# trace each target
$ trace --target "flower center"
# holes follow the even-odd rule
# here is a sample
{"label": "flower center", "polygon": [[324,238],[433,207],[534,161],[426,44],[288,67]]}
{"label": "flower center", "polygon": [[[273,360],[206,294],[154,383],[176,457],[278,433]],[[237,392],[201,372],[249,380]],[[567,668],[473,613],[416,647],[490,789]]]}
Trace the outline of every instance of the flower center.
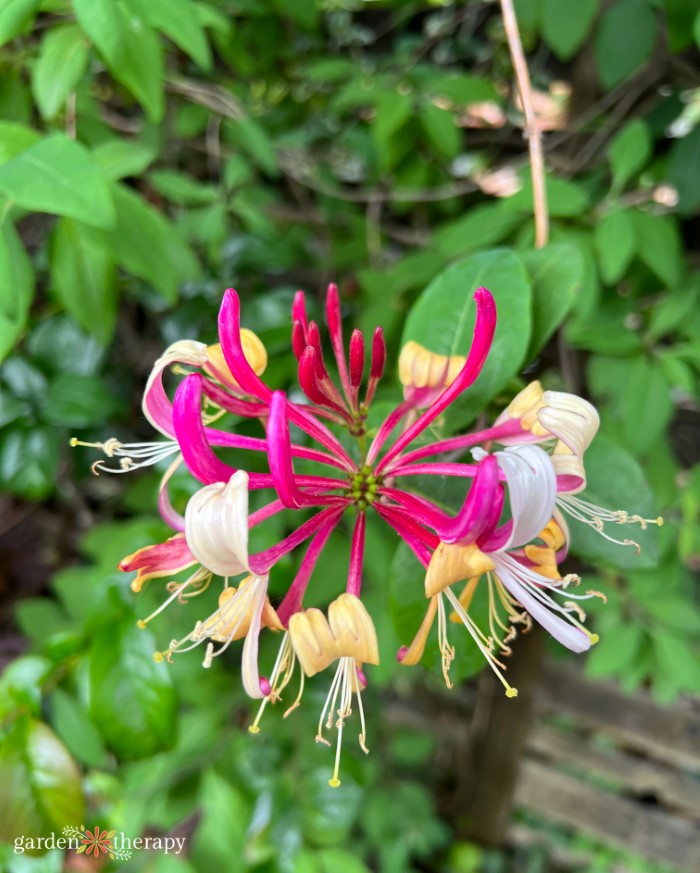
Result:
{"label": "flower center", "polygon": [[375,501],[378,489],[383,484],[383,477],[380,475],[376,475],[369,465],[365,465],[353,474],[349,476],[349,487],[346,494],[353,500],[359,511],[363,511]]}

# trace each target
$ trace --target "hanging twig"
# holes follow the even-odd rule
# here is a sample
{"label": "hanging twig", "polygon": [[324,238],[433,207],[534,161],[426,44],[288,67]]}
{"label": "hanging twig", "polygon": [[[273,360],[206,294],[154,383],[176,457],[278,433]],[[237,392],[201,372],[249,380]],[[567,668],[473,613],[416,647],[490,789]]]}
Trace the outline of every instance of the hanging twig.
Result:
{"label": "hanging twig", "polygon": [[549,222],[546,196],[544,163],[541,130],[533,108],[532,91],[528,69],[523,50],[518,26],[512,0],[500,0],[504,25],[525,121],[525,132],[528,139],[528,147],[530,156],[535,227],[535,246],[540,249],[547,244],[549,236]]}

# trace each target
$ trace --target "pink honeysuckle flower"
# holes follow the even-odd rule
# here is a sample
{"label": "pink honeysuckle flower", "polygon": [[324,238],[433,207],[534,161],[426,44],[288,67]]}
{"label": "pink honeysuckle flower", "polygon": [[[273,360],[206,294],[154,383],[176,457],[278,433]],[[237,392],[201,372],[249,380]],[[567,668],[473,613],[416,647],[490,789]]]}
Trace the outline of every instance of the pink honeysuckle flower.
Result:
{"label": "pink honeysuckle flower", "polygon": [[[494,457],[506,480],[512,519],[498,527],[493,525],[473,542],[430,542],[425,536],[415,552],[426,568],[425,588],[429,603],[425,618],[411,645],[398,651],[398,660],[407,667],[416,664],[422,656],[434,618],[438,616],[438,639],[445,681],[450,686],[448,671],[455,652],[448,639],[445,597],[452,609],[454,618],[462,622],[510,697],[517,696],[517,690],[510,685],[503,674],[504,666],[493,653],[497,645],[504,656],[510,653],[509,644],[515,636],[515,624],[528,625],[535,619],[558,641],[574,652],[586,651],[598,639],[581,624],[585,616],[576,601],[600,595],[597,591],[577,596],[566,590],[580,580],[574,576],[560,577],[556,568],[555,548],[560,549],[564,542],[564,536],[552,518],[557,491],[556,473],[550,456],[537,446],[522,446],[495,453]],[[489,593],[489,634],[479,628],[467,611],[478,581],[482,576],[486,577]],[[452,583],[466,581],[466,587],[458,598],[451,588]],[[481,449],[474,449],[471,454],[482,463],[490,457]],[[527,545],[537,538],[543,540],[544,546]],[[560,605],[554,595],[563,595],[568,599]],[[500,614],[505,611],[506,625]]]}
{"label": "pink honeysuckle flower", "polygon": [[[512,694],[491,651],[495,643],[506,649],[511,628],[494,612],[488,638],[466,612],[473,578],[485,574],[510,623],[538,620],[562,643],[581,652],[593,638],[582,626],[573,595],[561,606],[553,599],[575,580],[559,577],[555,562],[563,552],[553,517],[558,483],[569,490],[585,480],[582,458],[594,419],[589,407],[546,397],[534,413],[540,431],[526,424],[531,399],[501,416],[491,429],[415,447],[415,442],[478,377],[489,353],[496,325],[496,307],[489,291],[480,287],[474,294],[476,313],[473,341],[466,357],[443,358],[413,343],[404,350],[400,367],[405,397],[374,432],[367,428],[368,413],[387,362],[382,328],[376,329],[369,344],[357,329],[345,347],[338,290],[331,284],[325,301],[333,364],[325,357],[319,326],[308,317],[304,293],[298,292],[292,305],[291,346],[298,363],[298,382],[308,402],[298,403],[263,380],[267,356],[259,338],[241,326],[240,301],[234,289],[226,291],[218,317],[219,342],[211,346],[187,340],[175,344],[157,361],[144,393],[143,414],[166,439],[148,445],[94,444],[109,456],[122,458],[119,469],[144,465],[177,454],[164,475],[159,498],[160,513],[177,534],[164,544],[139,551],[122,562],[122,569],[139,571],[136,588],[146,579],[191,569],[188,581],[168,583],[169,598],[140,625],[144,626],[176,599],[183,604],[209,586],[214,575],[223,578],[218,607],[156,657],[163,661],[205,643],[205,667],[237,640],[243,638],[242,677],[246,693],[263,701],[251,730],[256,733],[265,705],[279,701],[297,662],[301,668],[301,690],[287,712],[298,706],[305,678],[339,661],[321,722],[339,730],[333,784],[337,786],[342,725],[366,680],[360,665],[378,662],[374,627],[360,599],[367,513],[373,511],[404,539],[427,570],[428,613],[413,645],[399,654],[405,664],[417,661],[436,614],[445,676],[454,652],[447,640],[447,601]],[[304,602],[313,570],[334,529],[352,513],[350,557],[344,588],[326,616]],[[411,489],[412,477],[418,475],[455,476],[465,483],[460,510],[453,514]],[[249,548],[256,527],[284,510],[303,514],[282,541],[258,553]],[[294,580],[276,608],[269,602],[268,583],[278,561],[303,546],[306,550]],[[183,467],[200,485],[182,515],[169,503],[168,482]],[[279,653],[269,679],[258,669],[258,640],[263,627],[283,633]],[[250,452],[267,465],[264,472],[234,468],[216,453],[219,448]],[[261,436],[248,436],[227,430],[228,414],[260,423]],[[461,452],[494,443],[514,446],[494,454],[476,450],[470,464],[455,461]],[[182,380],[171,398],[162,379],[166,368],[174,364]],[[250,491],[262,492],[264,503],[250,514],[248,500]],[[449,585],[466,579],[466,589],[458,598]],[[546,417],[550,407],[564,412]],[[359,742],[364,749],[364,720]]]}

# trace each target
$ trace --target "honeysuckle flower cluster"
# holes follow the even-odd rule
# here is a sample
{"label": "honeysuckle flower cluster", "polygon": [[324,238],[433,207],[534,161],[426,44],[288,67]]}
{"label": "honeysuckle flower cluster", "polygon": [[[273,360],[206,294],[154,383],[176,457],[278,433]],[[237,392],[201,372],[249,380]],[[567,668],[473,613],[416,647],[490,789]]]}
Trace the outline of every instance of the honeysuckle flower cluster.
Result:
{"label": "honeysuckle flower cluster", "polygon": [[[570,542],[565,514],[591,525],[610,540],[609,523],[650,523],[638,516],[604,510],[578,496],[586,484],[584,454],[598,428],[598,414],[588,402],[571,394],[543,390],[537,381],[527,386],[487,430],[433,440],[430,428],[478,377],[489,353],[496,325],[496,306],[487,288],[474,292],[476,315],[473,339],[467,357],[443,357],[411,341],[401,351],[398,370],[405,397],[376,430],[368,429],[368,413],[386,365],[386,348],[381,328],[377,328],[369,344],[357,329],[345,345],[338,288],[329,286],[325,309],[334,369],[326,363],[319,325],[308,319],[304,293],[298,292],[292,305],[291,344],[298,363],[298,382],[308,402],[297,402],[262,380],[268,357],[259,337],[242,326],[237,292],[226,290],[219,316],[217,345],[185,340],[172,344],[156,362],[144,390],[143,413],[163,439],[143,444],[123,444],[114,439],[93,445],[119,465],[98,460],[93,469],[121,472],[172,459],[162,479],[158,509],[174,534],[165,542],[145,547],[122,559],[121,570],[136,573],[131,588],[138,593],[146,581],[165,577],[167,597],[155,613],[138,622],[142,628],[174,602],[186,603],[215,583],[219,590],[217,609],[195,622],[191,632],[154,656],[161,661],[202,646],[204,667],[242,638],[242,682],[248,695],[262,702],[250,730],[256,734],[266,706],[285,700],[286,715],[300,704],[306,679],[334,668],[316,739],[328,744],[324,732],[336,727],[336,756],[331,785],[338,786],[343,727],[357,706],[360,746],[367,751],[361,694],[367,683],[365,667],[380,662],[374,623],[361,598],[367,512],[374,512],[404,541],[425,569],[426,614],[413,639],[396,654],[401,665],[417,664],[427,645],[438,643],[446,685],[456,648],[448,636],[449,620],[461,622],[511,698],[518,693],[505,677],[503,661],[519,628],[527,630],[534,619],[562,644],[575,652],[585,652],[598,638],[585,628],[582,603],[600,592],[574,593],[579,577],[558,572]],[[319,557],[335,528],[348,516],[352,523],[348,573],[339,574],[338,596],[324,611],[305,602],[306,590]],[[415,476],[456,477],[464,486],[463,504],[454,515],[411,489]],[[283,540],[261,552],[250,550],[250,532],[284,510],[297,510],[300,522]],[[268,595],[269,579],[280,559],[303,547],[298,570],[284,597],[273,606]],[[181,516],[169,498],[169,480],[182,463],[200,485]],[[265,458],[267,473],[234,468],[217,455],[218,448],[244,450]],[[279,654],[268,676],[258,665],[259,637],[264,630],[280,636]],[[470,603],[478,585],[488,588],[489,626],[481,627],[470,615]],[[257,419],[261,436],[253,437],[223,428],[224,422]],[[174,365],[182,376],[172,401],[163,384],[163,374]],[[267,499],[257,511],[249,512],[250,491],[263,491]],[[296,672],[300,678],[288,696],[287,690]],[[436,642],[430,631],[437,616]]]}

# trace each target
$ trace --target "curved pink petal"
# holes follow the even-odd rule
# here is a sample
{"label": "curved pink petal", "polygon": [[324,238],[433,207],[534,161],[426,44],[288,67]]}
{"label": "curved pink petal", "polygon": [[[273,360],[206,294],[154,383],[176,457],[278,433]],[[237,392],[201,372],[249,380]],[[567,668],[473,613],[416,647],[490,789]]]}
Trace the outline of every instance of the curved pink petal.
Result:
{"label": "curved pink petal", "polygon": [[366,525],[366,512],[359,512],[356,519],[353,532],[350,555],[348,578],[346,592],[359,597],[361,589]]}
{"label": "curved pink petal", "polygon": [[[182,381],[176,392],[173,408],[173,419],[176,437],[189,470],[199,481],[206,485],[218,482],[227,482],[237,470],[221,461],[211,449],[201,417],[201,404],[203,392],[203,377],[199,374],[191,374]],[[267,474],[250,473],[249,489],[269,487],[273,484],[273,477]]]}
{"label": "curved pink petal", "polygon": [[430,407],[399,437],[380,462],[376,472],[382,472],[390,462],[394,458],[450,405],[462,392],[474,382],[480,373],[491,346],[496,326],[496,307],[492,296],[486,288],[478,288],[474,295],[476,306],[476,319],[472,344],[464,366],[451,385],[446,388]]}
{"label": "curved pink petal", "polygon": [[257,375],[247,360],[243,349],[240,332],[241,328],[240,319],[240,302],[237,292],[233,289],[226,289],[220,309],[218,320],[219,337],[223,354],[232,375],[243,391],[265,403],[269,401],[271,390]]}

